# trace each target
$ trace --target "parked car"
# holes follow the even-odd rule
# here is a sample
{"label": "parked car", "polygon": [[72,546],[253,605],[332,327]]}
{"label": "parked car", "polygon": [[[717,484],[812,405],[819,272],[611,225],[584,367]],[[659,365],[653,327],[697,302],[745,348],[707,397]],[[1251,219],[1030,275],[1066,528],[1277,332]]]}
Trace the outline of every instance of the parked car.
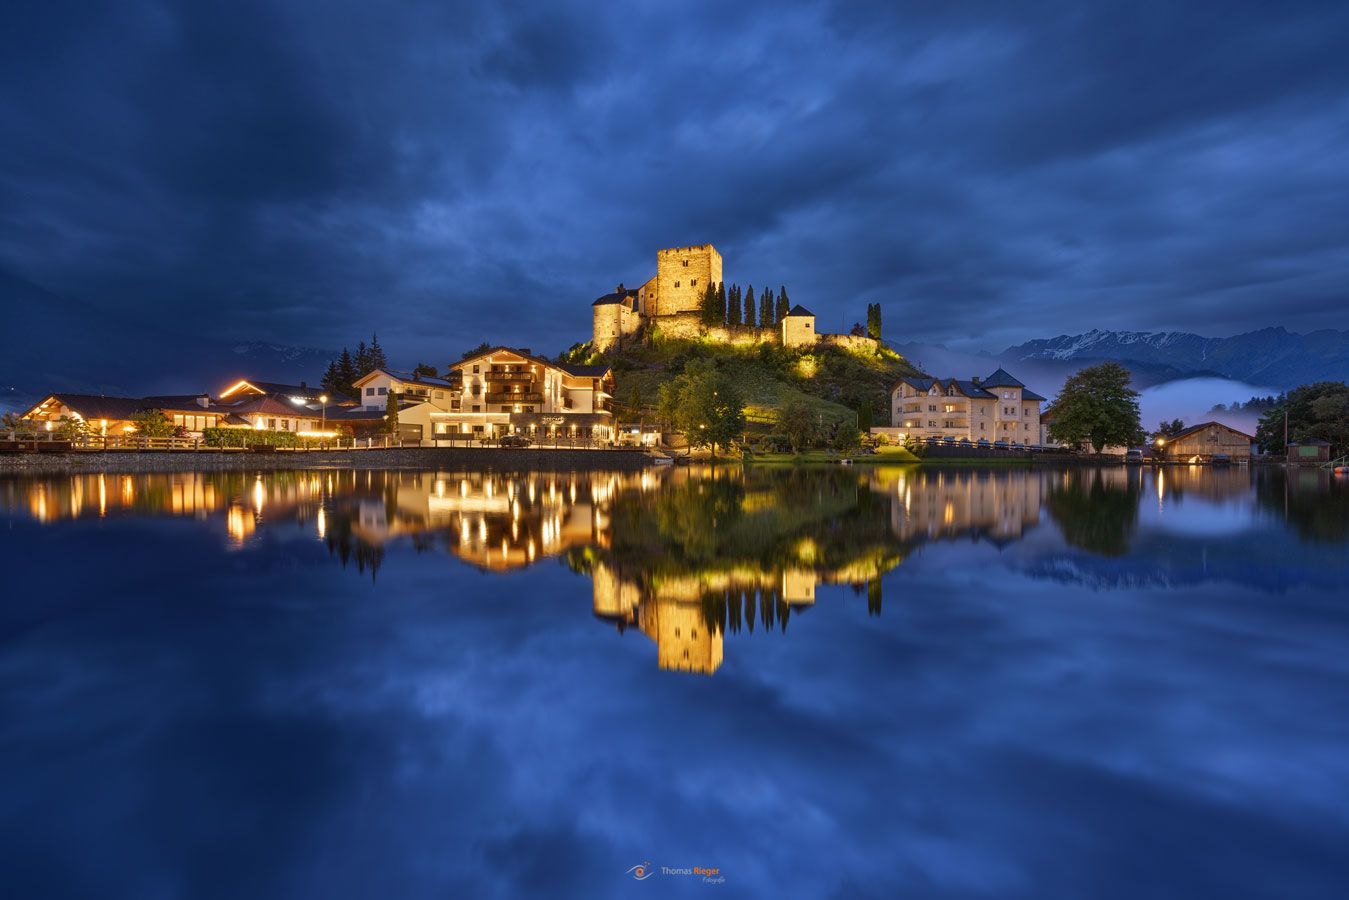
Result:
{"label": "parked car", "polygon": [[973,446],[971,442],[968,438],[963,438],[958,442],[961,447],[967,448]]}
{"label": "parked car", "polygon": [[1126,450],[1124,457],[1124,463],[1136,464],[1144,462],[1144,454],[1141,449],[1134,448]]}
{"label": "parked car", "polygon": [[533,443],[530,439],[523,435],[516,435],[515,434],[502,436],[498,444],[504,448],[523,448],[528,447]]}
{"label": "parked car", "polygon": [[976,443],[977,447],[986,449],[991,447],[991,444],[988,439],[984,438],[980,438]]}
{"label": "parked car", "polygon": [[1007,449],[1009,446],[1008,441],[1004,439],[1000,439],[994,442],[993,446],[997,448]]}

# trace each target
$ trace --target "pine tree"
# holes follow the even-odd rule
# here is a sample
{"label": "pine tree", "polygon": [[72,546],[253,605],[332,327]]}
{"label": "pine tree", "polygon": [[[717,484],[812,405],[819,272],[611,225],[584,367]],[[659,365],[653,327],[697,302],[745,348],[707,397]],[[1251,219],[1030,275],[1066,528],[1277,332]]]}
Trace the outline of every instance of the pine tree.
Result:
{"label": "pine tree", "polygon": [[765,290],[760,301],[759,308],[759,324],[761,328],[772,328],[774,315],[774,303],[771,290]]}
{"label": "pine tree", "polygon": [[741,324],[742,316],[742,312],[740,292],[738,285],[732,285],[728,292],[727,324],[731,326],[737,326]]}
{"label": "pine tree", "polygon": [[370,357],[369,350],[363,340],[359,342],[354,358],[354,362],[356,373],[355,378],[359,378],[370,372]]}
{"label": "pine tree", "polygon": [[776,323],[781,325],[781,322],[787,315],[790,309],[790,303],[785,286],[780,286],[777,299],[776,312]]}
{"label": "pine tree", "polygon": [[717,294],[717,320],[716,324],[725,324],[727,320],[727,298],[726,287],[724,283],[718,283]]}
{"label": "pine tree", "polygon": [[354,382],[360,377],[356,364],[349,350],[344,347],[337,363],[337,372],[340,392],[349,396],[355,396]]}
{"label": "pine tree", "polygon": [[343,384],[337,361],[333,360],[329,364],[321,381],[321,386],[326,393],[333,394],[345,393],[345,385]]}
{"label": "pine tree", "polygon": [[367,371],[379,368],[387,368],[388,364],[385,354],[378,342],[377,334],[372,332],[372,340],[368,351],[369,363],[369,368]]}
{"label": "pine tree", "polygon": [[756,303],[751,286],[742,301],[743,309],[743,320],[744,324],[752,328],[756,326]]}

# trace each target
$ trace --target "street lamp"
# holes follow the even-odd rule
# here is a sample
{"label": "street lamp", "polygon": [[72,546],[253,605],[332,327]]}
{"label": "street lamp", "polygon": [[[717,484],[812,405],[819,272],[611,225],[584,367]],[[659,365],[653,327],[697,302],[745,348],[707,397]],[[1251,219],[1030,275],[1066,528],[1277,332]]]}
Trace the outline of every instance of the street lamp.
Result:
{"label": "street lamp", "polygon": [[328,396],[325,394],[321,394],[318,399],[319,399],[321,406],[321,432],[326,432],[326,404],[328,401]]}

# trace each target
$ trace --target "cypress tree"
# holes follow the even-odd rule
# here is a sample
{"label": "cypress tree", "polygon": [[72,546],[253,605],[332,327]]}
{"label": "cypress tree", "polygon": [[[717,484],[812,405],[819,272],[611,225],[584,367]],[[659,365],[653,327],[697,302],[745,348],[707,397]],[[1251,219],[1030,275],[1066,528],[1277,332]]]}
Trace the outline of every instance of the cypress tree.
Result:
{"label": "cypress tree", "polygon": [[776,313],[776,320],[779,325],[784,317],[785,318],[791,308],[785,286],[780,286],[777,300]]}
{"label": "cypress tree", "polygon": [[882,330],[881,313],[881,308],[879,303],[868,305],[868,321],[867,330],[868,336],[878,341],[881,339]]}
{"label": "cypress tree", "polygon": [[701,320],[704,325],[709,325],[714,324],[715,308],[715,289],[713,284],[709,283],[704,290],[700,308],[701,316]]}
{"label": "cypress tree", "polygon": [[752,285],[743,299],[743,320],[745,324],[751,327],[755,327],[756,323],[756,303],[753,292]]}
{"label": "cypress tree", "polygon": [[718,283],[717,294],[717,324],[725,324],[727,317],[727,298],[726,287],[724,283]]}
{"label": "cypress tree", "polygon": [[728,293],[727,324],[731,326],[738,326],[741,322],[741,309],[739,288],[738,285],[732,285]]}
{"label": "cypress tree", "polygon": [[765,290],[760,301],[759,310],[759,323],[761,328],[769,328],[773,327],[774,309],[774,304],[771,290]]}

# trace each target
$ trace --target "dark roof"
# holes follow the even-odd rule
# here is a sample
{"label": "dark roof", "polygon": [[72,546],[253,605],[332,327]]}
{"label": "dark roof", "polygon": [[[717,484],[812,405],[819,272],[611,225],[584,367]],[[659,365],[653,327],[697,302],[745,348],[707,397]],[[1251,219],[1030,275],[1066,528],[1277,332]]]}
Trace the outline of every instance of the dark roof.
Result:
{"label": "dark roof", "polygon": [[266,395],[293,396],[303,397],[307,400],[317,401],[319,397],[326,394],[329,398],[329,404],[349,403],[356,402],[343,394],[327,391],[320,386],[302,386],[243,378],[227,386],[233,387],[242,382],[250,385],[261,391]]}
{"label": "dark roof", "polygon": [[309,418],[317,418],[321,416],[320,411],[303,404],[297,404],[270,394],[264,395],[250,394],[238,402],[222,404],[216,408],[236,414],[261,413],[272,415],[295,416]]}
{"label": "dark roof", "polygon": [[964,394],[969,397],[974,397],[986,399],[994,397],[994,395],[983,389],[981,385],[971,380],[967,380],[951,379],[948,385],[953,384]]}
{"label": "dark roof", "polygon": [[603,377],[610,372],[611,367],[607,365],[586,365],[564,364],[556,364],[556,367],[574,376],[598,378]]}
{"label": "dark roof", "polygon": [[376,368],[357,381],[362,381],[371,374],[375,372],[381,372],[397,380],[410,383],[434,385],[448,387],[454,387],[459,386],[450,381],[439,377],[421,376],[408,372],[402,372],[386,368]]}
{"label": "dark roof", "polygon": [[622,303],[637,296],[638,292],[636,289],[624,289],[601,296],[593,302],[592,306],[617,304]]}
{"label": "dark roof", "polygon": [[1332,446],[1330,442],[1319,439],[1309,439],[1311,440],[1295,441],[1289,442],[1289,446]]}
{"label": "dark roof", "polygon": [[796,316],[813,317],[815,315],[800,304],[796,304],[788,311],[787,316],[798,317]]}
{"label": "dark roof", "polygon": [[1197,432],[1208,428],[1214,426],[1223,428],[1254,441],[1254,437],[1242,432],[1237,429],[1219,422],[1214,421],[1210,421],[1188,427],[1166,439],[1168,443],[1181,439]]}
{"label": "dark roof", "polygon": [[1000,367],[993,373],[985,379],[980,382],[982,387],[1025,387],[1025,385],[1014,377],[1004,369]]}
{"label": "dark roof", "polygon": [[1022,399],[1027,400],[1040,401],[1044,402],[1048,399],[1028,389],[1022,389]]}
{"label": "dark roof", "polygon": [[[43,400],[54,398],[85,419],[107,419],[124,420],[133,418],[136,414],[146,408],[144,399],[68,393],[54,393]],[[36,404],[29,412],[36,410]]]}

